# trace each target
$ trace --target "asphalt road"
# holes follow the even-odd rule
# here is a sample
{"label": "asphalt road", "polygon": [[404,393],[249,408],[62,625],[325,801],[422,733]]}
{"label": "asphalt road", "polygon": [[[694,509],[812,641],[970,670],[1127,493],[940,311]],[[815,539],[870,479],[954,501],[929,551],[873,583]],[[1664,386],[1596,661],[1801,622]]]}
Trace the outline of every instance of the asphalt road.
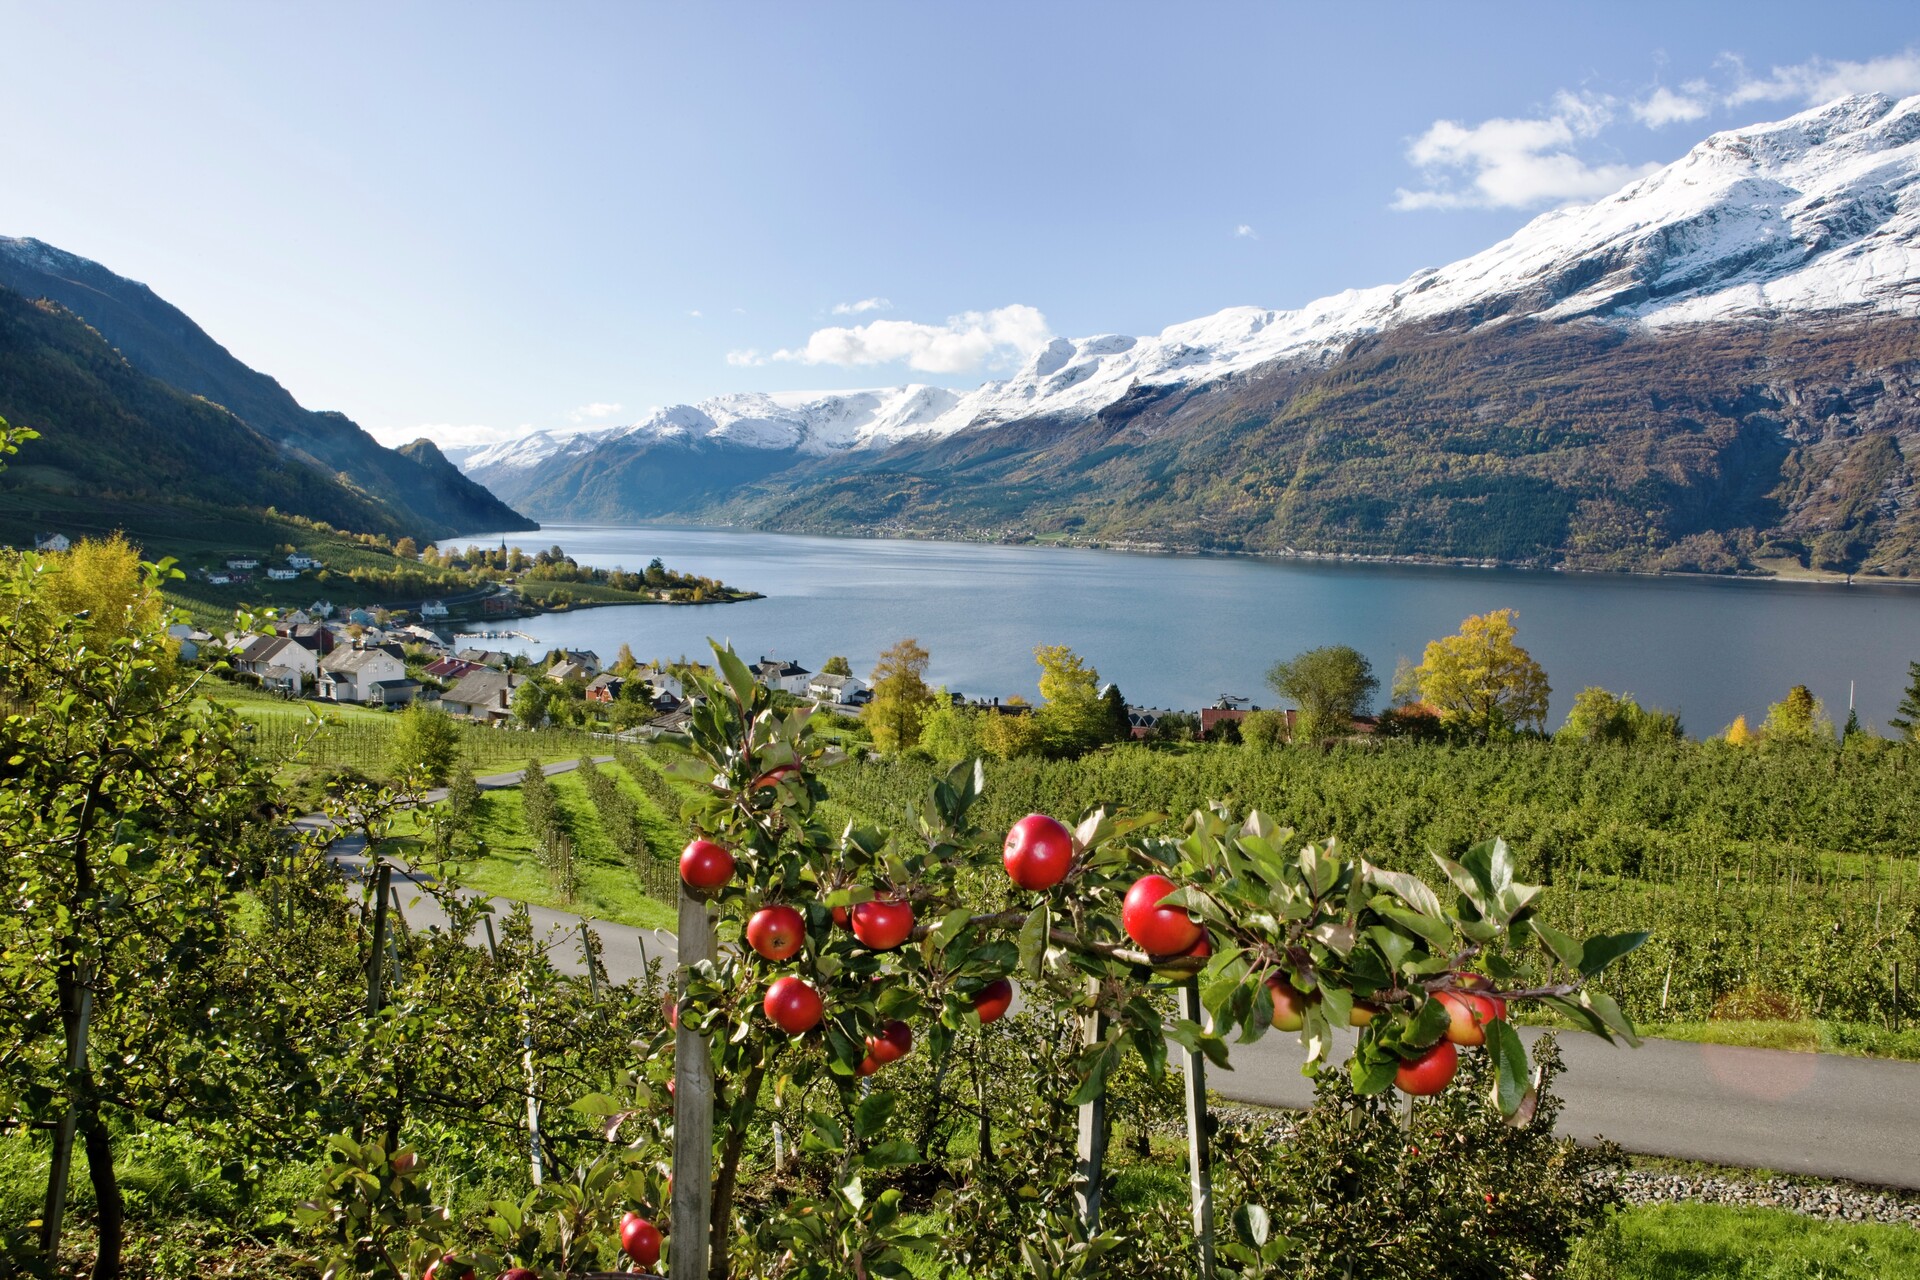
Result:
{"label": "asphalt road", "polygon": [[[1920,1063],[1647,1040],[1638,1050],[1614,1046],[1587,1034],[1563,1033],[1561,1043],[1566,1069],[1556,1087],[1565,1104],[1556,1129],[1577,1139],[1610,1138],[1630,1151],[1920,1190]],[[1299,1109],[1312,1101],[1312,1084],[1298,1073],[1305,1054],[1292,1036],[1273,1032],[1254,1045],[1234,1045],[1235,1070],[1209,1069],[1208,1085],[1222,1097],[1258,1105]],[[673,936],[665,932],[595,922],[607,973],[615,982],[638,976],[653,958],[670,968],[676,961]],[[578,915],[532,906],[533,925],[548,938],[549,955],[563,971],[583,972]],[[410,891],[414,877],[395,868],[394,882],[410,927],[447,927],[431,897]],[[358,846],[344,839],[336,843],[335,858],[351,871],[360,863]],[[514,786],[518,773],[480,779],[482,787]],[[545,767],[549,775],[576,767],[565,761]],[[309,817],[299,825],[317,827],[325,824]],[[501,914],[514,904],[494,899]],[[1541,1032],[1522,1029],[1529,1042]]]}

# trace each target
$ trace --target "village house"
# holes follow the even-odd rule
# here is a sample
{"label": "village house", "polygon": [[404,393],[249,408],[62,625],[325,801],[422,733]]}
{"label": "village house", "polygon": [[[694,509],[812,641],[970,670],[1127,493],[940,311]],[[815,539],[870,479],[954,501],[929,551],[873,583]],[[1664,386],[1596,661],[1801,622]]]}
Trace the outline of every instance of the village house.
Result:
{"label": "village house", "polygon": [[600,674],[603,669],[597,653],[590,650],[575,650],[567,649],[561,651],[561,658],[578,666],[591,678]]}
{"label": "village house", "polygon": [[326,619],[331,617],[334,611],[334,606],[329,600],[317,600],[309,606],[307,612],[317,619]]}
{"label": "village house", "polygon": [[213,637],[208,633],[185,623],[176,623],[168,626],[168,635],[177,643],[177,655],[181,661],[190,663],[196,661],[201,647],[212,641]]}
{"label": "village house", "polygon": [[296,570],[318,570],[323,567],[321,561],[311,556],[296,553],[287,556],[286,561],[287,565]]}
{"label": "village house", "polygon": [[402,704],[412,700],[419,687],[418,682],[408,679],[403,659],[386,648],[376,646],[367,648],[336,649],[320,661],[317,695],[324,700],[380,705]]}
{"label": "village house", "polygon": [[609,673],[602,673],[594,678],[586,687],[585,698],[603,704],[610,704],[619,698],[626,682],[622,677]]}
{"label": "village house", "polygon": [[871,693],[864,681],[852,675],[818,674],[810,677],[806,690],[806,695],[817,700],[838,705],[857,705],[871,700]]}
{"label": "village house", "polygon": [[577,663],[565,660],[555,662],[546,672],[547,678],[559,683],[580,686],[586,685],[591,678],[585,668]]}
{"label": "village house", "polygon": [[250,571],[259,567],[260,562],[257,557],[233,557],[225,560],[225,567],[230,570],[241,570]]}
{"label": "village house", "polygon": [[454,656],[459,659],[480,666],[503,669],[510,665],[511,655],[501,651],[491,651],[468,647],[457,651]]}
{"label": "village house", "polygon": [[292,580],[299,577],[300,571],[292,568],[270,567],[265,571],[269,580],[282,581]]}
{"label": "village house", "polygon": [[449,616],[449,610],[442,600],[435,599],[422,602],[420,613],[423,618],[444,618]]}
{"label": "village house", "polygon": [[325,656],[335,648],[335,637],[331,630],[320,624],[309,622],[284,626],[279,629],[281,634],[294,643],[312,652],[316,658]]}
{"label": "village house", "polygon": [[221,586],[232,585],[233,577],[229,574],[217,572],[209,572],[205,575],[205,579],[209,585]]}
{"label": "village house", "polygon": [[52,533],[40,533],[33,535],[34,548],[36,552],[49,553],[63,553],[71,550],[71,540],[65,535],[53,531]]}
{"label": "village house", "polygon": [[308,682],[315,678],[317,670],[317,655],[286,637],[271,634],[249,638],[245,646],[237,652],[232,662],[234,669],[257,676],[262,687],[298,696],[303,693]]}
{"label": "village house", "polygon": [[479,668],[465,675],[443,694],[439,705],[450,715],[491,724],[499,724],[511,718],[511,694],[527,678],[518,674]]}
{"label": "village house", "polygon": [[807,669],[792,661],[763,657],[751,667],[756,680],[766,687],[798,696],[806,696],[811,673]]}
{"label": "village house", "polygon": [[437,680],[446,681],[456,681],[474,672],[486,669],[484,664],[470,661],[457,657],[445,657],[432,662],[424,668],[425,674]]}
{"label": "village house", "polygon": [[481,613],[488,616],[511,615],[521,612],[523,604],[516,593],[506,592],[484,598],[481,602]]}
{"label": "village house", "polygon": [[1129,721],[1131,737],[1135,739],[1150,738],[1161,720],[1170,716],[1181,714],[1168,709],[1141,707],[1128,705],[1126,709]]}

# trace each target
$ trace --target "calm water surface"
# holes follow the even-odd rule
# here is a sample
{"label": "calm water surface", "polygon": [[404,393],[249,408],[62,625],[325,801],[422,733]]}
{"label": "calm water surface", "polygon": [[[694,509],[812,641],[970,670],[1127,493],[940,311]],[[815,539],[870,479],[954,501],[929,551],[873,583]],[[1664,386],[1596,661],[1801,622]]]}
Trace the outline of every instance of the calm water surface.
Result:
{"label": "calm water surface", "polygon": [[[1427,641],[1454,632],[1466,616],[1505,606],[1519,610],[1519,640],[1547,670],[1553,688],[1551,726],[1558,726],[1579,689],[1596,684],[1681,713],[1690,734],[1714,734],[1741,713],[1754,721],[1794,683],[1807,683],[1841,722],[1853,680],[1862,722],[1883,731],[1906,683],[1906,662],[1920,658],[1920,587],[1769,583],[1491,570],[1309,563],[896,540],[845,539],[711,530],[550,525],[538,533],[503,535],[529,551],[556,543],[587,566],[639,568],[658,555],[668,566],[764,593],[767,599],[732,605],[607,607],[521,620],[513,625],[536,642],[490,641],[490,647],[539,653],[554,647],[591,648],[609,662],[623,641],[641,658],[708,657],[706,638],[730,639],[746,658],[789,657],[816,671],[830,654],[844,654],[865,678],[880,650],[908,635],[931,651],[930,681],[975,696],[1037,695],[1036,644],[1066,644],[1088,659],[1134,703],[1195,711],[1225,692],[1273,704],[1262,677],[1273,662],[1319,644],[1346,643],[1368,655],[1385,686],[1400,656],[1418,660]],[[497,546],[498,533],[455,541]]]}

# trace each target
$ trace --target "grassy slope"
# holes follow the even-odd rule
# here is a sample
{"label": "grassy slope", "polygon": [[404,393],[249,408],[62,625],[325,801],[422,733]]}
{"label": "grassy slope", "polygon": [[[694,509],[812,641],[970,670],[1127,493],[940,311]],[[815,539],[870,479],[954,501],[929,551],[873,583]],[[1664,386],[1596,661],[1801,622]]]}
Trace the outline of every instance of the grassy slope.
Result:
{"label": "grassy slope", "polygon": [[1595,1240],[1590,1248],[1607,1255],[1611,1268],[1594,1267],[1594,1274],[1614,1280],[1784,1280],[1820,1277],[1824,1280],[1889,1280],[1920,1275],[1920,1232],[1908,1227],[1826,1223],[1779,1210],[1683,1204],[1640,1207],[1621,1214],[1616,1221],[1617,1238]]}

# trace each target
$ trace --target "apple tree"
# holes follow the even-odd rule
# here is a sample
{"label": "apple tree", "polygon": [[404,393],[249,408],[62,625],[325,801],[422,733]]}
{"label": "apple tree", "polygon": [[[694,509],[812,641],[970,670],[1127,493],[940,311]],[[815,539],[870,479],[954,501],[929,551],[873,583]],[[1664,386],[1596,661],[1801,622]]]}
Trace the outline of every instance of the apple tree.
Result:
{"label": "apple tree", "polygon": [[[909,1053],[942,1062],[962,1039],[1005,1012],[1012,987],[1027,1010],[1074,1017],[1084,1032],[1063,1079],[1028,1082],[1075,1105],[1097,1105],[1123,1065],[1136,1059],[1152,1078],[1165,1071],[1170,1043],[1197,1062],[1229,1063],[1233,1046],[1284,1028],[1302,1037],[1311,1075],[1330,1068],[1334,1026],[1359,1027],[1358,1047],[1342,1068],[1359,1094],[1440,1092],[1452,1080],[1462,1047],[1485,1052],[1488,1102],[1519,1124],[1530,1118],[1538,1088],[1506,1003],[1535,1001],[1599,1035],[1634,1042],[1633,1027],[1593,980],[1646,938],[1643,933],[1578,940],[1542,918],[1540,887],[1516,882],[1507,848],[1496,839],[1435,866],[1443,889],[1344,855],[1335,842],[1303,843],[1262,816],[1212,805],[1169,835],[1161,815],[1090,814],[1069,831],[1041,816],[1037,853],[1007,833],[973,831],[967,815],[985,780],[979,763],[954,768],[892,833],[826,822],[819,773],[837,757],[802,709],[782,712],[734,653],[716,646],[719,676],[702,681],[683,770],[703,791],[682,813],[695,832],[684,874],[675,1053],[675,1174],[668,1250],[673,1280],[765,1271],[794,1276],[906,1276],[906,1253],[943,1247],[903,1215],[892,1172],[934,1158],[906,1137],[884,1071]],[[786,1138],[823,1176],[747,1216],[739,1212],[744,1156],[765,1144],[771,1109],[797,1096],[807,1100],[805,1131]],[[1084,1228],[1098,1220],[1098,1167],[1076,1174]],[[1167,1010],[1162,988],[1171,980],[1188,991],[1177,1014]],[[1080,1244],[1097,1255],[1102,1237],[1086,1229]]]}

